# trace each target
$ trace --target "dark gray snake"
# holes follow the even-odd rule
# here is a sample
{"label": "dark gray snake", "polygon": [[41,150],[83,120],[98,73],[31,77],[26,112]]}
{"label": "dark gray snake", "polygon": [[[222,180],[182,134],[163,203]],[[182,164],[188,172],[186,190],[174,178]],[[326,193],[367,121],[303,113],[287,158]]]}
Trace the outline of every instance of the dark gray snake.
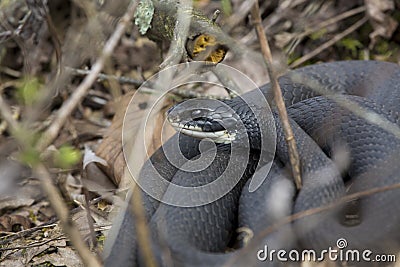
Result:
{"label": "dark gray snake", "polygon": [[[276,154],[270,171],[264,173],[266,164],[273,159],[260,157],[260,129],[269,126],[257,107],[250,104],[255,90],[223,103],[235,111],[236,116],[224,116],[225,109],[208,107],[204,101],[205,109],[182,105],[171,110],[169,116],[178,128],[206,132],[219,132],[226,121],[226,125],[233,125],[232,120],[240,120],[245,126],[245,132],[236,132],[231,145],[219,144],[213,149],[202,149],[201,159],[213,161],[207,168],[199,172],[182,171],[188,159],[199,157],[199,140],[185,135],[176,135],[166,142],[143,166],[140,178],[151,184],[156,171],[166,179],[181,186],[199,186],[213,181],[226,171],[228,176],[237,176],[238,170],[226,168],[229,162],[242,167],[244,172],[236,186],[221,198],[206,205],[194,207],[177,207],[158,202],[145,193],[142,194],[147,218],[152,234],[152,246],[156,260],[162,266],[222,266],[225,262],[232,266],[279,266],[285,262],[262,262],[257,259],[257,252],[266,245],[270,249],[313,249],[317,251],[336,246],[337,239],[344,238],[347,242],[347,249],[369,249],[375,253],[387,253],[399,250],[400,240],[400,190],[390,190],[365,196],[348,203],[283,224],[271,233],[265,231],[268,227],[290,215],[327,205],[348,194],[400,183],[400,141],[399,137],[400,87],[400,67],[394,64],[374,61],[349,61],[322,64],[305,67],[288,73],[279,79],[300,156],[303,187],[297,194],[288,170],[288,152],[280,120],[273,110],[272,115],[275,120],[276,136]],[[137,243],[134,218],[128,209],[120,215],[106,244],[105,255],[106,266],[143,266],[143,258]],[[233,250],[239,227],[250,230],[254,236],[246,247]],[[266,178],[259,188],[251,193],[246,189],[254,172]],[[243,137],[248,137],[250,153],[237,153],[232,156],[232,145],[240,144]],[[166,157],[163,151],[171,151],[168,155],[178,155],[178,149],[187,159],[176,157],[174,167]],[[261,88],[268,102],[272,103],[271,89],[269,83]],[[168,196],[168,188],[153,188],[153,193]],[[216,187],[214,192],[200,192],[205,195],[219,193]],[[202,198],[201,194],[192,196]]]}

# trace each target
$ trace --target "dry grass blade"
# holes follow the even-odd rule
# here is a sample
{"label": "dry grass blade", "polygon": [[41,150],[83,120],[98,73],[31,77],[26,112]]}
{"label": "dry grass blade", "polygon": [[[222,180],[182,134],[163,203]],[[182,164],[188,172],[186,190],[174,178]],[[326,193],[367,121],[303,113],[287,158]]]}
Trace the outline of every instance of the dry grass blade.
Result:
{"label": "dry grass blade", "polygon": [[331,46],[360,27],[366,22],[368,21],[368,17],[364,17],[358,21],[350,27],[344,31],[334,37],[330,40],[321,45],[317,48],[311,52],[305,55],[291,64],[290,67],[293,68],[297,67],[309,60]]}
{"label": "dry grass blade", "polygon": [[[328,19],[319,24],[315,27],[304,31],[294,36],[294,40],[292,40],[292,44],[293,43],[299,44],[298,40],[299,40],[311,34],[319,31],[329,26],[347,18],[358,14],[362,12],[365,12],[366,8],[365,6],[361,6],[342,13],[338,15]],[[296,46],[297,45],[292,45],[288,50],[288,54],[292,53]]]}
{"label": "dry grass blade", "polygon": [[294,137],[293,132],[290,126],[286,109],[283,99],[282,93],[274,70],[272,64],[272,57],[268,42],[265,35],[263,31],[261,20],[259,12],[258,2],[256,2],[253,7],[251,12],[254,22],[258,37],[260,41],[262,53],[264,57],[267,67],[272,86],[275,101],[278,111],[283,127],[286,141],[288,145],[289,155],[292,171],[296,186],[297,190],[301,190],[302,184],[300,170],[300,162],[296,144]]}

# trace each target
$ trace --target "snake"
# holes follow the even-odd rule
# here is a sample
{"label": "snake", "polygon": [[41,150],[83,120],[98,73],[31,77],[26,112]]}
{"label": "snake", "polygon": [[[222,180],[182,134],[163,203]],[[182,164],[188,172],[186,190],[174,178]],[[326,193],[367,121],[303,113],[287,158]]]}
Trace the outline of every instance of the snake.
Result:
{"label": "snake", "polygon": [[[288,122],[292,129],[299,156],[302,188],[296,189],[291,172],[290,156],[282,121],[275,105],[271,83],[231,99],[214,102],[205,99],[194,105],[186,101],[168,110],[168,121],[179,131],[153,154],[142,168],[139,179],[150,185],[161,175],[164,179],[180,186],[199,187],[217,180],[223,173],[227,177],[241,176],[228,192],[210,203],[195,206],[182,207],[154,199],[154,195],[167,199],[180,193],[167,187],[150,186],[152,192],[141,191],[146,222],[151,231],[150,244],[154,259],[161,266],[284,266],[287,262],[275,259],[261,259],[257,256],[266,256],[268,246],[269,251],[311,249],[319,253],[327,248],[369,250],[378,253],[398,252],[400,243],[400,190],[394,189],[400,182],[400,130],[400,67],[394,63],[374,61],[341,61],[311,65],[290,71],[278,79],[288,114]],[[146,258],[137,238],[136,219],[127,204],[117,217],[105,244],[104,255],[106,266],[145,266]],[[196,200],[221,193],[219,188],[212,188],[189,197]],[[187,169],[188,162],[212,162],[195,173]],[[384,187],[394,188],[365,194],[342,201],[344,197]],[[255,190],[248,190],[255,176],[264,178]],[[258,103],[268,103],[272,107],[267,111]],[[317,212],[305,214],[311,209]],[[182,204],[189,199],[182,198]],[[304,213],[296,218],[286,219]]]}

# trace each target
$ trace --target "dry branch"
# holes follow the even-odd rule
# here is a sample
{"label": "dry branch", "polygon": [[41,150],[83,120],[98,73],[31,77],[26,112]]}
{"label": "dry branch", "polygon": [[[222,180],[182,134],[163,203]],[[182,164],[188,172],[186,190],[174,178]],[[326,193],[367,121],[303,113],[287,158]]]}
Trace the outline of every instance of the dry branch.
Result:
{"label": "dry branch", "polygon": [[272,55],[268,43],[267,39],[263,31],[259,9],[258,2],[256,1],[251,11],[251,13],[257,33],[261,45],[261,49],[264,57],[271,82],[274,95],[274,98],[283,127],[286,141],[288,145],[289,156],[292,169],[292,172],[297,189],[300,190],[302,186],[301,176],[300,171],[300,162],[296,144],[293,133],[289,123],[288,117],[281,90],[278,80],[272,65]]}
{"label": "dry branch", "polygon": [[[47,169],[43,164],[40,163],[33,167],[34,172],[41,181],[41,185],[48,197],[50,202],[60,221],[63,230],[67,235],[76,249],[85,265],[90,266],[101,266],[101,265],[97,258],[91,254],[90,250],[86,246],[82,238],[78,229],[73,224],[69,215],[68,209],[63,200],[58,190],[54,185],[51,177]],[[26,141],[17,133],[21,127],[17,121],[10,115],[10,109],[0,96],[0,114],[8,123],[11,130],[15,135],[16,140],[21,144],[24,149],[27,146]]]}
{"label": "dry branch", "polygon": [[[177,40],[174,32],[179,15],[177,10],[181,9],[186,14],[190,14],[190,23],[187,37],[190,38],[203,34],[215,37],[216,43],[226,46],[236,57],[250,57],[257,62],[259,62],[259,54],[251,51],[245,46],[239,43],[223,31],[219,25],[215,23],[212,19],[194,9],[189,5],[182,5],[173,0],[162,1],[158,0],[153,0],[154,8],[154,15],[151,22],[151,28],[147,31],[146,36],[150,39],[158,43],[159,43],[162,48],[162,44],[176,42],[174,46],[184,47],[186,43],[187,39],[181,39]],[[175,54],[175,56],[183,56],[179,55]]]}
{"label": "dry branch", "polygon": [[150,239],[151,234],[145,217],[145,213],[144,208],[142,204],[142,196],[140,190],[140,186],[136,185],[133,190],[129,205],[135,218],[136,218],[135,223],[136,234],[138,239],[139,249],[142,252],[145,264],[145,266],[152,267],[156,267],[158,266],[155,260],[152,249]]}
{"label": "dry branch", "polygon": [[74,225],[69,214],[68,208],[64,203],[63,199],[57,188],[54,185],[50,174],[44,165],[39,164],[34,168],[34,172],[41,181],[41,184],[44,190],[47,194],[49,201],[53,207],[60,221],[61,226],[63,230],[69,238],[80,256],[83,262],[87,266],[101,266],[99,261],[90,251],[86,245],[80,234],[79,230]]}

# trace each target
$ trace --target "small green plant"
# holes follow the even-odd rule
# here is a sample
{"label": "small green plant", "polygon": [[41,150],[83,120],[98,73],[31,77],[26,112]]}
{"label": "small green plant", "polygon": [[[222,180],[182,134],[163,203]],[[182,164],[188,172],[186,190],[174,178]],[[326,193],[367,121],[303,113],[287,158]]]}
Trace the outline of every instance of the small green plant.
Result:
{"label": "small green plant", "polygon": [[42,85],[38,78],[34,77],[35,78],[24,78],[21,80],[17,89],[17,96],[20,102],[26,105],[31,105],[35,103],[39,96],[39,92],[40,88]]}
{"label": "small green plant", "polygon": [[60,147],[58,151],[55,155],[54,160],[55,165],[58,167],[65,169],[69,168],[73,166],[79,162],[81,158],[81,154],[80,151],[68,145],[63,145],[65,146]]}
{"label": "small green plant", "polygon": [[40,153],[33,147],[27,147],[29,148],[25,148],[19,155],[19,158],[21,162],[27,165],[32,167],[35,166],[40,163]]}
{"label": "small green plant", "polygon": [[324,28],[318,31],[314,32],[309,36],[311,40],[316,40],[320,39],[326,34],[327,30]]}
{"label": "small green plant", "polygon": [[336,46],[342,47],[347,50],[350,51],[352,57],[354,58],[358,58],[359,51],[364,47],[362,43],[359,40],[351,38],[344,38],[336,44],[338,45]]}
{"label": "small green plant", "polygon": [[380,60],[390,60],[391,57],[396,53],[398,49],[394,43],[394,45],[392,44],[386,40],[380,39],[376,44],[374,48],[374,58]]}

